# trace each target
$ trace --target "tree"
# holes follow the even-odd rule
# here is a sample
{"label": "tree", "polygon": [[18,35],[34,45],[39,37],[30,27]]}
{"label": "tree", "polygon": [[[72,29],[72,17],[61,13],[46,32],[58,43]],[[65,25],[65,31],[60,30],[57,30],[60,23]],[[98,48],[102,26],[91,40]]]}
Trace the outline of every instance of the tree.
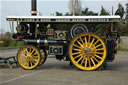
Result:
{"label": "tree", "polygon": [[88,15],[92,15],[93,17],[93,15],[98,16],[98,13],[92,12],[94,11],[89,11]]}
{"label": "tree", "polygon": [[106,10],[103,6],[101,6],[101,10],[100,15],[109,15],[111,14],[107,11]]}
{"label": "tree", "polygon": [[63,14],[58,12],[56,12],[56,16],[63,16]]}
{"label": "tree", "polygon": [[86,8],[82,11],[82,15],[93,15],[91,16],[96,15],[98,16],[98,13],[92,12],[94,11],[89,11],[89,8]]}
{"label": "tree", "polygon": [[5,37],[11,37],[11,33],[9,32],[7,32],[3,35],[5,35]]}
{"label": "tree", "polygon": [[126,19],[128,19],[128,2],[126,5]]}
{"label": "tree", "polygon": [[65,16],[71,16],[73,15],[67,12],[67,13],[63,15]]}
{"label": "tree", "polygon": [[85,8],[82,12],[83,15],[88,15],[89,8]]}
{"label": "tree", "polygon": [[81,13],[81,1],[79,0],[70,0],[69,3],[69,11],[74,15],[80,15]]}
{"label": "tree", "polygon": [[121,36],[128,36],[128,23],[124,23],[124,19],[120,21],[119,26],[119,31]]}
{"label": "tree", "polygon": [[126,21],[126,33],[128,36],[128,2],[126,5],[126,19],[125,17]]}
{"label": "tree", "polygon": [[125,11],[124,13],[124,8],[119,2],[118,7],[117,11],[116,9],[115,15],[119,15],[122,19],[123,18]]}

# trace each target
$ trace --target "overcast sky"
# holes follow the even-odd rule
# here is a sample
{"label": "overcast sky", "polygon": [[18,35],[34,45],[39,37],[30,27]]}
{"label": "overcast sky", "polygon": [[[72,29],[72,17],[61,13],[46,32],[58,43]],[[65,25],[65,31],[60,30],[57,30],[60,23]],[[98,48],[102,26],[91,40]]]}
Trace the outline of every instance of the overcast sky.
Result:
{"label": "overcast sky", "polygon": [[[1,28],[4,29],[6,31],[10,31],[9,25],[7,21],[6,22],[6,17],[9,16],[30,16],[31,14],[30,15],[31,7],[31,0],[0,0],[0,19],[1,17],[0,22],[0,30]],[[69,12],[68,8],[68,4],[69,0],[37,0],[38,2],[38,9],[36,9],[44,15],[42,16],[49,16],[51,13],[60,12],[64,13]],[[118,3],[121,3],[126,9],[125,4],[128,3],[128,0],[81,0],[82,4],[82,8],[88,7],[90,11],[91,10],[99,13],[101,9],[101,6],[105,6],[103,7],[111,13],[112,6],[114,6],[114,11],[116,11],[118,6]]]}

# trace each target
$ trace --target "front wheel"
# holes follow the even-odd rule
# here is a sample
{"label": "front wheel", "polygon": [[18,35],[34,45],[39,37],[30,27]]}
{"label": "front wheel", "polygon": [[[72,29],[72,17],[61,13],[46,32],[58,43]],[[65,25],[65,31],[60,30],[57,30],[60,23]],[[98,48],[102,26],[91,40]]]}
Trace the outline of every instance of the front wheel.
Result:
{"label": "front wheel", "polygon": [[39,49],[34,46],[30,45],[27,45],[25,46],[18,51],[17,56],[17,60],[20,66],[25,69],[28,70],[30,70],[36,68],[40,62],[41,58],[41,54],[39,50],[37,50]]}
{"label": "front wheel", "polygon": [[75,37],[72,41],[69,47],[69,53],[70,61],[77,67],[82,70],[94,70],[101,66],[104,62],[106,58],[106,47],[102,39],[96,35],[91,33],[84,33],[82,34],[81,34]]}

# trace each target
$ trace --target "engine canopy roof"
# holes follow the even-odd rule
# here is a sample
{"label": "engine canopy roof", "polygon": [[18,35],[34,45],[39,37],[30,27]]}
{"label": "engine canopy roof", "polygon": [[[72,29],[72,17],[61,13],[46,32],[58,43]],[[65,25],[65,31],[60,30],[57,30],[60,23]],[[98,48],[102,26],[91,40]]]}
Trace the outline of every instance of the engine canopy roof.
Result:
{"label": "engine canopy roof", "polygon": [[8,21],[24,22],[57,22],[55,23],[60,22],[119,22],[120,20],[120,16],[9,16],[5,19]]}

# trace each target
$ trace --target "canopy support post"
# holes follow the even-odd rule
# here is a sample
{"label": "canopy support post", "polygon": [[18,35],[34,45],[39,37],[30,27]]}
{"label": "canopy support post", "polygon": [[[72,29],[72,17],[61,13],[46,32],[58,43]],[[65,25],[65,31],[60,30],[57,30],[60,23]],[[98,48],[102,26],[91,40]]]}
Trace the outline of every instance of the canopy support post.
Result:
{"label": "canopy support post", "polygon": [[10,25],[11,33],[14,34],[14,22],[9,21],[11,22],[9,22]]}

